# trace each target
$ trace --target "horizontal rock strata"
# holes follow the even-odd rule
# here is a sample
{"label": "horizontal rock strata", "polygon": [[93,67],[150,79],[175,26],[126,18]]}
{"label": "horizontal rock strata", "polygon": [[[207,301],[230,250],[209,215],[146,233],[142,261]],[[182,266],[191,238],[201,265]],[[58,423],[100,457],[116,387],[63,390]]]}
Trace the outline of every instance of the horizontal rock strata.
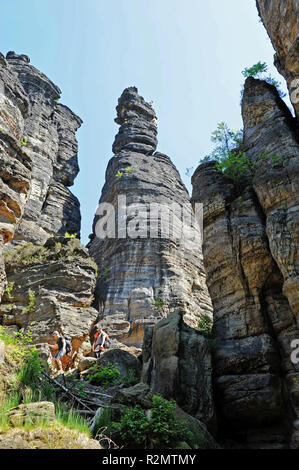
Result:
{"label": "horizontal rock strata", "polygon": [[[113,209],[112,217],[108,220],[113,222],[113,235],[106,238],[99,236],[99,230],[103,228],[104,212],[95,216],[89,251],[99,268],[99,273],[96,291],[96,303],[103,311],[103,323],[112,336],[125,343],[141,347],[145,325],[154,323],[177,307],[181,307],[186,323],[196,326],[198,315],[205,313],[211,316],[211,305],[205,282],[201,251],[201,242],[200,233],[195,221],[188,194],[175,167],[167,156],[155,151],[157,140],[156,118],[153,108],[138,95],[136,87],[124,90],[118,104],[116,122],[121,125],[113,146],[115,155],[109,162],[106,173],[106,180],[100,201],[100,208],[108,202]],[[157,204],[164,205],[169,212],[161,216]],[[168,234],[162,222],[167,222],[168,216],[171,227]],[[192,220],[193,225],[188,226],[188,220]],[[182,219],[183,207],[185,219]]]}
{"label": "horizontal rock strata", "polygon": [[255,166],[252,181],[235,184],[216,170],[215,161],[200,165],[193,176],[193,200],[204,202],[204,263],[207,275],[207,282],[214,309],[214,335],[217,340],[214,357],[214,367],[217,403],[221,428],[226,436],[231,435],[250,446],[298,446],[298,434],[296,430],[296,421],[298,414],[298,366],[291,361],[291,344],[293,339],[299,338],[298,319],[298,230],[298,187],[299,149],[294,120],[273,86],[259,80],[247,79],[245,86],[242,108],[244,124],[244,138],[243,149]]}

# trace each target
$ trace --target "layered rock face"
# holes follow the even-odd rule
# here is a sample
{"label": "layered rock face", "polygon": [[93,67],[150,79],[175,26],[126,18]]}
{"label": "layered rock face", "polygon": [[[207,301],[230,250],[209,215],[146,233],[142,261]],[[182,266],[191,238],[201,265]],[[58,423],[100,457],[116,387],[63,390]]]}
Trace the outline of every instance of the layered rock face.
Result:
{"label": "layered rock face", "polygon": [[5,273],[2,260],[2,256],[3,244],[9,242],[13,238],[16,226],[21,219],[28,196],[30,186],[31,174],[31,159],[20,143],[24,130],[24,122],[28,115],[29,109],[29,100],[16,75],[12,70],[2,54],[0,54],[0,301],[5,285]]}
{"label": "layered rock face", "polygon": [[208,286],[214,309],[214,335],[217,340],[214,361],[216,399],[223,436],[237,438],[251,446],[298,446],[298,400],[299,396],[298,377],[299,366],[291,362],[291,341],[299,337],[298,320],[298,234],[295,229],[298,224],[298,186],[299,150],[294,120],[273,86],[259,80],[247,79],[245,86],[242,108],[244,124],[244,138],[243,149],[255,166],[254,177],[236,185],[216,170],[214,161],[200,165],[193,176],[193,200],[204,202],[204,238],[203,251]]}
{"label": "layered rock face", "polygon": [[168,399],[174,399],[179,406],[187,413],[205,423],[209,428],[215,431],[215,415],[212,385],[212,366],[209,341],[202,336],[199,332],[184,323],[181,311],[174,311],[168,317],[161,320],[153,327],[147,327],[144,339],[143,350],[143,362],[142,381],[148,384],[153,394],[160,394]]}
{"label": "layered rock face", "polygon": [[[72,337],[73,354],[77,353],[83,342],[88,338],[90,328],[97,317],[98,313],[91,305],[93,292],[96,280],[96,264],[90,259],[87,249],[82,246],[78,239],[60,237],[56,238],[52,237],[42,247],[30,243],[5,251],[5,265],[9,289],[4,294],[0,308],[0,323],[6,326],[15,326],[32,332],[32,338],[35,343],[51,342],[53,330],[57,330]],[[69,361],[67,356],[64,360],[66,366]]]}
{"label": "layered rock face", "polygon": [[[99,267],[99,275],[96,290],[96,300],[98,307],[103,309],[103,323],[112,336],[125,343],[138,346],[142,344],[144,328],[145,324],[153,324],[177,307],[184,311],[184,320],[192,326],[197,326],[197,316],[203,313],[210,315],[212,310],[206,286],[202,260],[200,232],[193,213],[188,194],[175,167],[167,156],[155,151],[157,143],[157,131],[155,113],[152,107],[139,96],[136,88],[127,88],[118,101],[116,122],[121,126],[114,143],[113,150],[117,154],[110,160],[106,173],[106,180],[100,201],[99,209],[95,217],[89,250]],[[111,234],[105,238],[105,222]]]}
{"label": "layered rock face", "polygon": [[30,101],[30,112],[24,123],[24,127],[22,131],[23,145],[32,161],[32,176],[30,196],[22,219],[15,234],[14,242],[27,241],[43,244],[51,234],[62,235],[66,232],[80,234],[80,209],[79,202],[67,187],[72,185],[79,170],[77,159],[77,142],[74,134],[83,121],[67,107],[58,103],[61,92],[47,77],[31,65],[29,58],[25,55],[18,55],[13,52],[8,52],[7,59],[10,69],[16,73],[26,93],[26,99]]}
{"label": "layered rock face", "polygon": [[275,64],[279,72],[283,75],[287,82],[291,100],[296,112],[298,120],[299,118],[299,28],[299,4],[298,0],[257,0],[257,6],[259,14],[268,33],[276,53],[275,58]]}

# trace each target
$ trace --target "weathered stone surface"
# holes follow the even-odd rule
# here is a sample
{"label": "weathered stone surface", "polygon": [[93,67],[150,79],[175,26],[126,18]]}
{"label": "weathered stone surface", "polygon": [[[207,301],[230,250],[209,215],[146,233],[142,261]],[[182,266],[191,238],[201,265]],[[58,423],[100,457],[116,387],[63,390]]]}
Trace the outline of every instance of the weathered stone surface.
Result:
{"label": "weathered stone surface", "polygon": [[7,61],[10,67],[17,75],[30,101],[30,115],[26,118],[22,135],[28,140],[25,148],[32,161],[32,174],[31,191],[24,215],[16,234],[15,241],[25,240],[43,244],[51,234],[64,235],[65,232],[80,234],[80,211],[78,199],[71,193],[67,187],[72,185],[79,170],[77,159],[77,144],[75,133],[82,123],[81,119],[65,106],[58,103],[61,92],[47,77],[30,64],[30,60],[27,56],[9,52],[7,56]]}
{"label": "weathered stone surface", "polygon": [[[120,390],[116,394],[111,401],[110,410],[114,420],[120,420],[122,412],[128,407],[134,407],[137,405],[139,406],[144,410],[149,418],[153,405],[153,396],[154,394],[148,384],[140,383],[131,387]],[[192,444],[192,448],[217,448],[217,444],[211,434],[209,433],[205,424],[184,411],[176,404],[174,411],[174,415],[176,419],[184,424],[192,434],[192,438],[189,444]]]}
{"label": "weathered stone surface", "polygon": [[[100,238],[99,231],[103,218],[100,213],[95,216],[89,250],[99,267],[99,275],[96,290],[96,304],[103,308],[104,327],[112,337],[131,346],[141,347],[145,326],[154,324],[160,319],[176,308],[181,308],[184,313],[185,322],[196,327],[198,316],[203,313],[212,314],[211,304],[206,286],[201,251],[201,239],[199,230],[194,217],[188,194],[175,167],[167,156],[158,152],[153,153],[156,147],[156,124],[150,122],[155,117],[154,110],[137,93],[135,88],[126,89],[119,101],[117,122],[121,125],[120,132],[116,137],[113,149],[117,154],[110,160],[106,173],[106,180],[99,203],[111,203],[116,213],[110,220],[116,223],[115,238]],[[168,221],[166,216],[154,211],[158,209],[157,204],[164,205],[169,211],[170,230],[168,235],[164,225]],[[189,228],[189,219],[194,223]],[[182,220],[183,209],[185,218]]]}
{"label": "weathered stone surface", "polygon": [[134,406],[139,405],[144,409],[152,409],[152,401],[153,395],[148,385],[143,383],[139,383],[131,387],[119,390],[113,398],[112,397],[111,403],[117,403],[122,405],[134,407]]}
{"label": "weathered stone surface", "polygon": [[153,329],[147,329],[143,347],[143,362],[142,381],[148,384],[153,394],[157,393],[168,399],[174,399],[184,411],[205,423],[211,428],[215,428],[215,417],[212,384],[212,366],[209,342],[197,331],[184,323],[181,311],[176,311],[157,323]]}
{"label": "weathered stone surface", "polygon": [[15,229],[21,219],[27,199],[30,185],[31,173],[31,159],[20,144],[20,140],[23,135],[24,125],[24,119],[28,116],[29,108],[29,101],[23,88],[16,75],[11,69],[1,53],[0,54],[0,301],[5,285],[5,273],[3,267],[2,256],[3,244],[11,240],[14,235]]}
{"label": "weathered stone surface", "polygon": [[213,332],[217,341],[214,356],[214,367],[217,405],[219,414],[221,432],[237,435],[247,442],[258,444],[261,437],[261,428],[268,437],[268,445],[287,445],[288,435],[292,434],[293,417],[299,411],[290,384],[289,376],[298,376],[298,367],[290,361],[291,350],[291,340],[299,337],[298,322],[298,220],[298,180],[299,150],[294,119],[273,86],[253,78],[246,80],[242,108],[244,131],[243,149],[255,166],[253,177],[235,184],[216,170],[214,161],[200,165],[193,176],[193,201],[204,203],[204,240],[203,249],[207,283],[213,304],[214,312]]}
{"label": "weathered stone surface", "polygon": [[271,40],[273,46],[276,51],[274,62],[279,72],[283,75],[286,80],[290,94],[290,98],[296,112],[298,120],[299,118],[299,28],[299,5],[298,0],[257,0],[257,7],[261,18]]}
{"label": "weathered stone surface", "polygon": [[97,360],[96,358],[92,357],[85,357],[81,359],[78,364],[78,370],[81,372],[88,370],[88,369],[96,364]]}
{"label": "weathered stone surface", "polygon": [[280,99],[274,88],[259,80],[250,79],[246,80],[242,110],[244,125],[244,146],[248,148],[247,155],[252,161],[263,152],[268,151],[270,155],[276,155],[281,158],[281,162],[276,165],[272,164],[270,158],[259,160],[253,179],[253,186],[266,217],[266,229],[271,252],[284,278],[283,290],[289,301],[295,316],[299,314],[299,256],[298,251],[299,241],[298,226],[299,216],[298,203],[299,181],[299,151],[298,138],[295,133],[296,129],[290,112]]}
{"label": "weathered stone surface", "polygon": [[119,349],[109,349],[103,353],[100,357],[98,361],[99,365],[114,364],[117,366],[120,373],[120,377],[124,377],[128,375],[130,371],[134,373],[136,379],[139,379],[141,374],[141,362],[133,355],[126,351]]}
{"label": "weathered stone surface", "polygon": [[[95,283],[95,264],[89,257],[87,249],[82,246],[78,239],[60,237],[54,238],[48,240],[44,246],[25,244],[20,247],[6,251],[5,257],[8,282],[12,289],[9,295],[5,293],[0,308],[0,315],[3,325],[16,325],[32,332],[33,339],[36,343],[52,341],[51,335],[53,331],[57,330],[72,337],[73,354],[75,355],[81,345],[88,336],[91,324],[97,318],[98,312],[91,307],[92,295]],[[71,360],[65,357],[65,365]]]}
{"label": "weathered stone surface", "polygon": [[0,449],[71,449],[102,449],[102,448],[98,440],[88,438],[88,435],[61,425],[61,424],[57,422],[51,427],[36,427],[32,430],[20,429],[16,428],[10,429],[0,435]]}
{"label": "weathered stone surface", "polygon": [[45,401],[40,401],[27,404],[22,404],[12,409],[8,414],[8,418],[11,425],[15,427],[22,427],[25,423],[29,423],[33,425],[43,420],[49,424],[56,420],[55,412],[55,408],[54,403]]}

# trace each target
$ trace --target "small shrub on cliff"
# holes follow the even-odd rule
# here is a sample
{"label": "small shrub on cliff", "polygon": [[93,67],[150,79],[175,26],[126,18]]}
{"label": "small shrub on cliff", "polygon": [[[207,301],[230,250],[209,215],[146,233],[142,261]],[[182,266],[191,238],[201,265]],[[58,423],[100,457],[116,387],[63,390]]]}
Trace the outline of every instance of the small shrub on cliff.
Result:
{"label": "small shrub on cliff", "polygon": [[165,304],[165,303],[161,298],[157,298],[152,304],[154,306],[158,308],[162,308]]}
{"label": "small shrub on cliff", "polygon": [[64,237],[67,238],[75,238],[77,237],[77,233],[69,234],[71,233],[65,232]]}
{"label": "small shrub on cliff", "polygon": [[117,382],[120,376],[120,373],[116,364],[112,364],[108,363],[109,364],[103,365],[96,364],[89,369],[89,372],[87,377],[89,381],[93,384],[98,385],[105,387],[112,385]]}
{"label": "small shrub on cliff", "polygon": [[23,146],[27,146],[28,142],[29,142],[29,138],[27,137],[23,138],[21,138],[20,141],[20,145]]}
{"label": "small shrub on cliff", "polygon": [[[283,98],[287,95],[280,89],[281,83],[270,75],[266,76],[263,74],[266,74],[268,70],[268,67],[266,63],[263,63],[259,61],[258,63],[253,65],[252,67],[246,68],[242,71],[242,75],[246,78],[251,77],[263,80],[270,84],[270,85],[275,86],[281,98]],[[243,96],[244,88],[242,88],[241,94],[241,98]]]}
{"label": "small shrub on cliff", "polygon": [[9,282],[5,290],[5,294],[6,293],[8,298],[10,299],[8,300],[12,300],[13,298],[12,291],[14,286],[14,282]]}
{"label": "small shrub on cliff", "polygon": [[208,315],[204,314],[200,316],[198,322],[198,330],[205,338],[210,339],[212,338],[212,330],[213,322],[211,318]]}
{"label": "small shrub on cliff", "polygon": [[243,130],[236,131],[229,128],[226,123],[222,122],[218,124],[217,128],[212,134],[211,139],[215,144],[215,149],[200,162],[215,160],[215,167],[223,176],[236,184],[236,187],[239,187],[242,179],[246,177],[253,177],[259,161],[268,159],[273,167],[280,165],[283,161],[283,157],[272,154],[270,151],[266,150],[259,155],[252,161],[248,157],[246,153],[242,151]]}
{"label": "small shrub on cliff", "polygon": [[180,440],[191,440],[193,436],[188,430],[186,424],[179,421],[175,416],[174,411],[176,406],[175,402],[166,400],[162,396],[156,395],[153,398],[153,406],[150,414],[147,416],[144,410],[138,404],[133,408],[128,408],[124,413],[119,423],[113,423],[113,428],[120,435],[121,444],[126,447],[157,448],[163,448],[168,447]]}
{"label": "small shrub on cliff", "polygon": [[119,169],[115,175],[115,178],[116,176],[119,180],[123,175],[123,171],[122,173]]}

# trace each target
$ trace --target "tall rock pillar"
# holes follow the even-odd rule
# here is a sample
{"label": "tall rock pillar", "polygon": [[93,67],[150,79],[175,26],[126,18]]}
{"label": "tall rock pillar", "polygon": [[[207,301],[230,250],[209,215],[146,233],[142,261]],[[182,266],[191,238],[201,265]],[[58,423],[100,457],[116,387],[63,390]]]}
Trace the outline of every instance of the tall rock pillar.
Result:
{"label": "tall rock pillar", "polygon": [[[136,88],[132,87],[124,90],[118,102],[116,122],[121,126],[113,145],[114,157],[109,161],[106,173],[106,180],[102,193],[98,210],[94,220],[93,231],[89,245],[90,254],[98,264],[99,272],[96,290],[96,300],[98,307],[103,309],[103,323],[112,336],[125,343],[141,346],[145,325],[152,325],[178,307],[184,312],[184,320],[191,326],[197,326],[198,316],[204,313],[211,316],[212,309],[205,281],[201,249],[201,237],[192,209],[189,196],[174,165],[166,155],[155,151],[157,144],[157,121],[153,107],[140,96]],[[98,235],[103,226],[105,204],[111,204],[105,208],[111,208],[111,235],[105,238]]]}

